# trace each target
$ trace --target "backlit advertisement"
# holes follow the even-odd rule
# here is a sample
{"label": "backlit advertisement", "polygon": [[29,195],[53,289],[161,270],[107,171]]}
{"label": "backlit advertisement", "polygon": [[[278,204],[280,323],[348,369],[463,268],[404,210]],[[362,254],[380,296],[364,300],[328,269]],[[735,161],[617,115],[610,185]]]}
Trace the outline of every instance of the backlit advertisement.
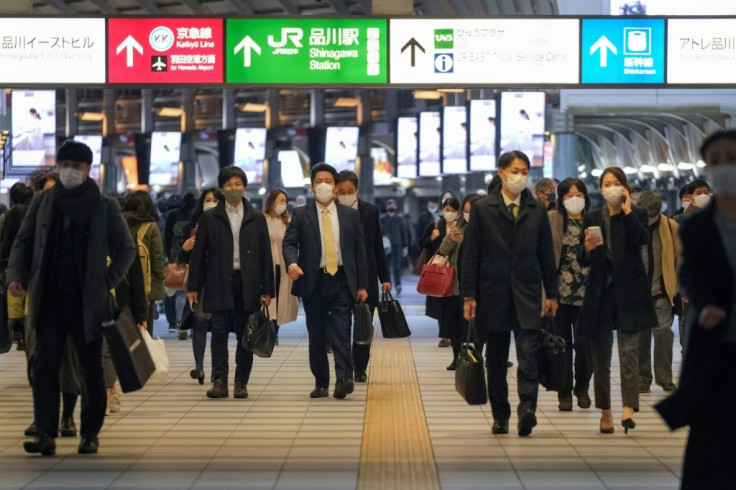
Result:
{"label": "backlit advertisement", "polygon": [[396,144],[397,166],[397,176],[400,178],[412,179],[417,177],[417,117],[399,117],[397,124]]}
{"label": "backlit advertisement", "polygon": [[12,167],[19,168],[29,168],[55,165],[56,137],[56,91],[13,90],[11,98],[12,112],[12,128],[13,142]]}
{"label": "backlit advertisement", "polygon": [[266,148],[266,129],[262,128],[237,128],[235,138],[234,165],[245,171],[249,184],[259,184],[263,182],[263,173]]}
{"label": "backlit advertisement", "polygon": [[442,172],[445,174],[457,174],[467,172],[467,140],[468,136],[467,127],[467,111],[465,106],[448,106],[443,108],[442,141],[442,153],[443,157],[442,166]]}
{"label": "backlit advertisement", "polygon": [[440,139],[441,121],[439,112],[421,112],[419,119],[419,177],[435,177],[440,175]]}
{"label": "backlit advertisement", "polygon": [[496,117],[496,100],[471,100],[469,117],[470,125],[470,156],[469,161],[470,171],[488,171],[495,170],[496,166],[496,134],[497,130]]}
{"label": "backlit advertisement", "polygon": [[501,99],[501,153],[516,150],[521,151],[526,154],[534,167],[543,167],[543,149],[545,126],[545,92],[503,92]]}
{"label": "backlit advertisement", "polygon": [[181,141],[181,133],[177,132],[153,132],[151,138],[150,170],[149,179],[149,185],[154,186],[173,186],[178,184]]}

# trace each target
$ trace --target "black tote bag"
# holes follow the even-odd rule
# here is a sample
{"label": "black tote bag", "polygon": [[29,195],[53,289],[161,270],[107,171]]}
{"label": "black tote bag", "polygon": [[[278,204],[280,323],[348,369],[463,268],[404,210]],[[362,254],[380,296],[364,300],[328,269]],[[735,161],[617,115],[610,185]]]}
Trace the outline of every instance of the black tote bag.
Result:
{"label": "black tote bag", "polygon": [[487,388],[485,376],[485,370],[482,356],[475,346],[477,343],[475,329],[475,320],[472,318],[468,324],[466,338],[461,347],[456,360],[455,381],[455,386],[456,390],[469,405],[482,405],[488,402]]}
{"label": "black tote bag", "polygon": [[102,324],[102,331],[109,348],[111,357],[123,392],[126,393],[138,390],[143,387],[155,370],[155,365],[136,322],[129,307],[125,306],[117,315],[115,319]]}
{"label": "black tote bag", "polygon": [[539,383],[549,391],[559,391],[564,387],[566,376],[566,351],[567,347],[563,338],[552,333],[553,317],[549,316],[543,319],[543,327],[540,332],[540,347],[538,355],[538,363]]}
{"label": "black tote bag", "polygon": [[382,333],[384,338],[403,338],[408,337],[412,334],[409,328],[402,308],[399,301],[395,300],[389,292],[384,292],[378,308],[378,312]]}
{"label": "black tote bag", "polygon": [[368,304],[363,302],[357,302],[354,308],[354,343],[361,345],[366,345],[371,343],[373,338],[374,330],[372,322],[372,316]]}
{"label": "black tote bag", "polygon": [[245,330],[242,340],[243,347],[257,356],[263,358],[270,358],[273,352],[275,343],[275,326],[270,318],[266,307],[264,303],[260,311],[250,315],[246,323]]}

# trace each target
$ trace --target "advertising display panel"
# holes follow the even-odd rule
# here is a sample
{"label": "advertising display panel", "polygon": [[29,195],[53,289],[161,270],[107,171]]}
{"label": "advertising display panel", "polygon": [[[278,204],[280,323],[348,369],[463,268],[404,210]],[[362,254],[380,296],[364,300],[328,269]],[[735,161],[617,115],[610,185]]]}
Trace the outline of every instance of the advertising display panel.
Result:
{"label": "advertising display panel", "polygon": [[339,172],[343,170],[356,171],[356,160],[358,153],[359,127],[328,127],[326,131],[325,146],[325,162],[331,165]]}
{"label": "advertising display panel", "polygon": [[496,134],[497,130],[496,117],[496,100],[478,100],[470,100],[470,112],[469,116],[470,124],[470,152],[469,165],[470,171],[488,171],[495,170],[496,166]]}
{"label": "advertising display panel", "polygon": [[503,92],[501,98],[501,153],[516,150],[521,151],[529,157],[532,167],[543,167],[543,150],[545,126],[545,92]]}
{"label": "advertising display panel", "polygon": [[13,174],[17,171],[27,173],[40,166],[55,166],[56,138],[56,91],[18,90],[14,90],[11,95],[12,117],[12,162]]}
{"label": "advertising display panel", "polygon": [[263,180],[264,162],[266,150],[266,146],[267,132],[265,128],[237,128],[235,137],[234,160],[234,165],[245,171],[249,184],[261,184]]}
{"label": "advertising display panel", "polygon": [[419,135],[418,139],[419,153],[419,160],[418,164],[420,177],[436,177],[440,175],[440,142],[441,119],[440,112],[421,112],[419,116]]}
{"label": "advertising display panel", "polygon": [[397,176],[400,178],[412,179],[417,177],[417,154],[418,148],[417,144],[418,136],[417,117],[399,117],[397,122],[396,143],[397,167]]}
{"label": "advertising display panel", "polygon": [[445,106],[443,110],[442,137],[442,174],[457,174],[467,172],[467,141],[468,137],[467,126],[467,111],[465,106]]}
{"label": "advertising display panel", "polygon": [[181,141],[181,132],[153,132],[151,136],[150,170],[149,179],[149,185],[168,186],[173,186],[178,184]]}

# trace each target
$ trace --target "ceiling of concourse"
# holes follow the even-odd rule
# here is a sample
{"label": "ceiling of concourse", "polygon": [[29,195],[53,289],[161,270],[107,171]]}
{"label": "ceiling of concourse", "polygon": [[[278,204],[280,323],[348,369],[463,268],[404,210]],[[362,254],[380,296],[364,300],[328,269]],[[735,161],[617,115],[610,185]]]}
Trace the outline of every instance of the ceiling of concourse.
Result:
{"label": "ceiling of concourse", "polygon": [[[372,0],[44,0],[33,2],[33,13],[41,15],[106,15],[110,16],[145,15],[174,15],[178,16],[201,15],[234,15],[241,16],[262,15],[266,16],[281,15],[363,15],[370,14]],[[559,13],[556,0],[416,0],[414,4],[414,14],[432,16],[532,15],[555,15]]]}

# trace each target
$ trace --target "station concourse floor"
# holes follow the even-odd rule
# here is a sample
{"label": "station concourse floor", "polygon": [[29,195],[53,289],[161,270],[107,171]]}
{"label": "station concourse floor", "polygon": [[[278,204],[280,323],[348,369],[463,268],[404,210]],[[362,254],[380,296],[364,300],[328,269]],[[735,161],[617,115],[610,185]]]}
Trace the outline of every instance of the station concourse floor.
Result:
{"label": "station concourse floor", "polygon": [[[167,331],[163,318],[156,323],[156,332],[165,340],[172,367],[167,381],[123,396],[121,413],[106,416],[98,455],[82,456],[76,453],[78,438],[57,438],[57,456],[48,458],[23,453],[23,431],[32,419],[32,394],[26,383],[24,354],[15,350],[0,356],[0,488],[78,489],[85,488],[183,488],[206,489],[234,488],[325,489],[502,489],[542,488],[573,489],[677,489],[687,431],[670,432],[651,407],[665,395],[657,385],[641,397],[636,429],[625,436],[619,424],[621,410],[617,358],[614,354],[612,400],[617,423],[615,435],[603,435],[598,432],[599,412],[595,409],[558,412],[556,392],[539,391],[538,425],[529,439],[516,436],[516,366],[508,371],[512,416],[509,435],[495,436],[490,433],[492,421],[489,406],[468,406],[454,390],[454,376],[444,369],[451,359],[451,349],[437,347],[437,322],[424,316],[423,298],[414,293],[415,278],[407,278],[401,298],[413,333],[411,340],[385,340],[377,333],[368,384],[356,384],[356,391],[345,400],[308,398],[314,382],[308,368],[306,331],[303,314],[295,323],[281,327],[280,342],[271,359],[255,359],[247,400],[210,400],[205,397],[206,388],[188,376],[193,364],[190,341],[179,341]],[[680,349],[675,341],[675,376],[680,370]],[[234,338],[230,338],[231,371],[234,367]],[[209,378],[209,350],[205,359],[206,374]],[[79,427],[79,403],[75,417]]]}

